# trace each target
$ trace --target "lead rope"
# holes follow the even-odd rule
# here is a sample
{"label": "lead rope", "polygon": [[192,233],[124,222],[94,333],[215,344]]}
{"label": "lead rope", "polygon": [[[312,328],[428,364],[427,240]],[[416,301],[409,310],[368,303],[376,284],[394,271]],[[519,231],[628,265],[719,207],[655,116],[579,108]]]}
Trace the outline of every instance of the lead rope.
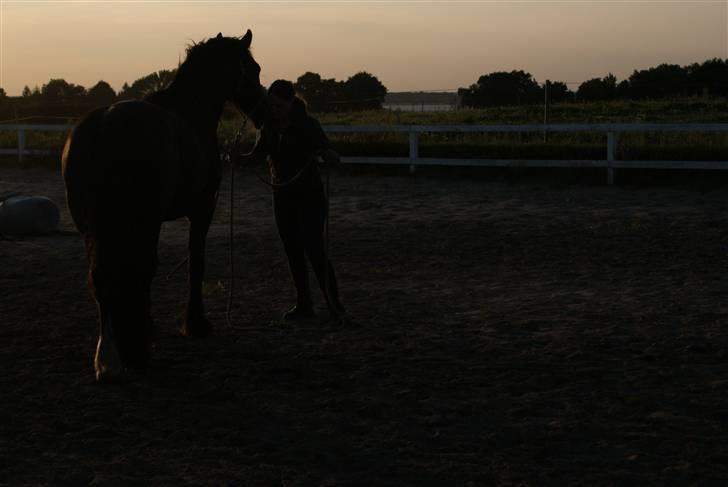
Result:
{"label": "lead rope", "polygon": [[[226,319],[228,327],[232,327],[231,311],[234,292],[235,272],[234,249],[234,175],[235,163],[240,155],[238,148],[249,119],[245,118],[241,127],[236,134],[231,150],[227,156],[230,166],[229,226],[229,258],[230,272],[228,290],[228,296],[226,308]],[[329,249],[330,169],[326,163],[326,211],[324,225],[324,287],[329,305],[333,306],[330,289],[329,268]],[[251,168],[251,172],[262,182],[272,188],[277,189],[286,187],[297,181],[313,162],[316,158],[310,158],[307,164],[292,178],[282,183],[273,183],[265,180]],[[167,281],[184,265],[188,262],[188,258],[184,258],[166,277]]]}
{"label": "lead rope", "polygon": [[229,257],[230,271],[228,297],[226,311],[226,318],[228,326],[232,327],[231,313],[232,303],[234,293],[235,273],[234,248],[234,194],[235,162],[239,156],[239,144],[247,124],[247,118],[245,118],[243,124],[236,134],[233,145],[232,152],[229,156],[230,172],[230,186],[229,209]]}
{"label": "lead rope", "polygon": [[231,327],[231,309],[234,290],[235,275],[234,250],[234,232],[233,228],[234,222],[234,165],[231,157],[229,164],[230,164],[230,186],[229,209],[229,259],[230,271],[228,297],[226,311],[226,319],[228,327]]}
{"label": "lead rope", "polygon": [[[326,210],[324,224],[324,285],[330,310],[334,310],[337,304],[333,302],[329,273],[332,267],[329,262],[329,241],[330,197],[330,172],[329,163],[324,164],[326,174],[325,178],[326,206]],[[332,320],[336,317],[332,316],[328,319]]]}

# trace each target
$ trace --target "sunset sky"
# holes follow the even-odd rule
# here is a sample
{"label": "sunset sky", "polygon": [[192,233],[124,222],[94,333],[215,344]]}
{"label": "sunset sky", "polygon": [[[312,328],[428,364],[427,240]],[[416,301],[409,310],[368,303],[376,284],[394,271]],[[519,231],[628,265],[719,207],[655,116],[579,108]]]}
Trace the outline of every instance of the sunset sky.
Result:
{"label": "sunset sky", "polygon": [[613,72],[621,81],[635,70],[663,63],[687,64],[715,57],[728,58],[728,10],[726,1],[516,1],[374,1],[364,2],[324,1],[275,2],[225,1],[64,1],[0,0],[0,85],[11,95],[19,95],[24,85],[40,86],[53,77],[90,87],[103,78],[115,89],[155,70],[175,68],[187,44],[219,33],[240,36],[250,27],[253,32],[253,53],[262,67],[261,80],[265,85],[280,77],[294,80],[308,70],[329,78],[344,79],[363,69],[377,76],[390,91],[454,89],[474,83],[480,75],[499,70],[522,69],[531,72],[540,83],[546,79],[579,82]]}

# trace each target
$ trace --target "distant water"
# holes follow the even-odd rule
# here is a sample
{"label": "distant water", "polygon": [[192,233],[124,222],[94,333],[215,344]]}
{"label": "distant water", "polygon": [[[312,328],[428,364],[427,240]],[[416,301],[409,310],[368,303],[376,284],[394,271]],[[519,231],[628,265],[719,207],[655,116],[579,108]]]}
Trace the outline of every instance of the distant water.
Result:
{"label": "distant water", "polygon": [[458,108],[453,105],[445,104],[383,104],[384,109],[405,111],[406,112],[437,112],[454,111]]}

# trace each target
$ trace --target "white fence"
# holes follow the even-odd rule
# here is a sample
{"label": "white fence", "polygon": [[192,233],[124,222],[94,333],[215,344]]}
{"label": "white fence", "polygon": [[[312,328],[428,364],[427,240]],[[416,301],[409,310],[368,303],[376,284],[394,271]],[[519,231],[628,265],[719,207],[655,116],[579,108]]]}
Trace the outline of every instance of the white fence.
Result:
{"label": "white fence", "polygon": [[400,103],[392,104],[384,103],[382,106],[383,109],[394,111],[411,112],[449,112],[458,110],[457,104],[450,104],[416,103]]}
{"label": "white fence", "polygon": [[0,155],[18,155],[18,160],[22,162],[25,155],[40,155],[47,154],[51,151],[46,150],[28,149],[26,145],[26,132],[37,131],[57,131],[66,132],[70,130],[73,125],[47,124],[0,124],[0,131],[17,131],[17,148],[10,149],[8,148],[0,148]]}
{"label": "white fence", "polygon": [[[640,161],[636,160],[624,161],[617,160],[616,151],[619,135],[628,132],[728,132],[728,123],[716,123],[702,124],[698,123],[680,124],[639,123],[641,124],[544,124],[522,125],[332,125],[324,126],[324,130],[329,133],[407,133],[409,137],[409,157],[342,157],[342,162],[349,164],[389,164],[408,165],[412,173],[417,166],[468,166],[491,167],[574,167],[602,168],[606,169],[608,185],[614,182],[614,169],[629,168],[693,169],[728,170],[728,161]],[[593,160],[485,159],[425,158],[419,156],[419,135],[430,133],[530,133],[582,132],[606,133],[605,159]],[[18,147],[13,149],[0,149],[0,154],[16,154],[21,162],[25,155],[38,154],[46,154],[50,151],[38,150],[29,150],[26,146],[26,131],[69,131],[72,125],[0,125],[0,130],[17,131]]]}
{"label": "white fence", "polygon": [[[361,164],[404,164],[410,166],[410,172],[414,172],[416,166],[468,166],[491,167],[572,167],[606,168],[608,185],[614,183],[614,170],[620,168],[702,169],[728,170],[728,161],[621,161],[616,158],[619,135],[626,132],[728,132],[728,123],[701,124],[697,123],[683,124],[670,124],[642,123],[640,124],[544,124],[522,125],[391,125],[330,125],[323,128],[330,133],[409,133],[409,157],[403,158],[387,157],[343,157],[343,162]],[[471,159],[425,158],[419,157],[419,134],[428,133],[526,133],[529,132],[545,133],[554,132],[599,132],[607,134],[604,160],[577,160]]]}

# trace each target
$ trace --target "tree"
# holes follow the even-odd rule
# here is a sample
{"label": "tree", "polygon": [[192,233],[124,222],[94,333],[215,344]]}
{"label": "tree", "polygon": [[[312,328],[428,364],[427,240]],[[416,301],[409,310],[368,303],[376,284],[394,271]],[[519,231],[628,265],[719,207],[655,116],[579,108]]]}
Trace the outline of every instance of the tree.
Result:
{"label": "tree", "polygon": [[294,85],[295,89],[299,94],[307,103],[310,110],[314,112],[322,112],[331,111],[331,101],[335,99],[337,95],[337,83],[334,79],[327,80],[323,80],[319,74],[311,72],[306,72],[298,78]]}
{"label": "tree", "polygon": [[112,87],[105,81],[102,80],[88,90],[87,96],[90,102],[97,106],[104,106],[112,104],[116,98],[116,94]]}
{"label": "tree", "polygon": [[691,94],[700,95],[707,94],[717,96],[728,96],[728,62],[717,58],[713,58],[701,64],[695,63],[686,68],[689,86]]}
{"label": "tree", "polygon": [[22,93],[22,97],[26,98],[32,96],[32,92],[30,88],[27,85],[23,87]]}
{"label": "tree", "polygon": [[631,98],[631,86],[629,80],[622,80],[616,87],[616,97],[619,99],[626,100]]}
{"label": "tree", "polygon": [[343,82],[332,79],[322,79],[318,73],[307,72],[298,78],[294,85],[296,90],[307,103],[310,110],[314,112],[324,112],[350,110],[381,109],[387,92],[386,87],[380,82],[378,78],[366,72],[357,73]]}
{"label": "tree", "polygon": [[321,106],[321,111],[327,112],[338,111],[345,109],[345,105],[342,101],[344,96],[343,93],[343,82],[336,80],[333,78],[322,79],[321,90],[322,103]]}
{"label": "tree", "polygon": [[381,109],[388,89],[382,84],[378,78],[367,72],[362,71],[348,78],[341,88],[341,94],[344,98],[344,106],[349,110],[368,110]]}
{"label": "tree", "polygon": [[614,99],[616,95],[616,77],[610,72],[605,78],[596,78],[586,81],[580,85],[576,93],[576,99],[583,101],[601,101]]}
{"label": "tree", "polygon": [[123,86],[119,94],[119,98],[124,99],[140,99],[165,88],[173,81],[176,74],[176,69],[174,70],[161,70],[142,77],[134,81],[130,87],[126,82]]}
{"label": "tree", "polygon": [[4,119],[17,118],[17,113],[14,101],[9,97],[4,89],[0,87],[0,119]]}
{"label": "tree", "polygon": [[70,84],[63,79],[51,79],[48,83],[44,84],[40,91],[42,97],[49,101],[68,101],[81,98],[85,95],[86,91],[84,87],[79,85]]}
{"label": "tree", "polygon": [[574,97],[574,93],[569,89],[566,83],[558,81],[554,82],[549,82],[549,103],[559,103],[564,102],[573,101]]}
{"label": "tree", "polygon": [[488,106],[500,106],[541,103],[543,99],[543,90],[534,79],[531,74],[520,70],[516,70],[509,72],[494,72],[480,77],[477,82],[465,91],[460,91],[465,106],[479,107]]}
{"label": "tree", "polygon": [[632,98],[641,99],[651,98],[655,99],[686,94],[689,92],[688,81],[688,70],[677,65],[660,64],[659,66],[645,70],[635,71],[629,79],[630,85],[630,93]]}

